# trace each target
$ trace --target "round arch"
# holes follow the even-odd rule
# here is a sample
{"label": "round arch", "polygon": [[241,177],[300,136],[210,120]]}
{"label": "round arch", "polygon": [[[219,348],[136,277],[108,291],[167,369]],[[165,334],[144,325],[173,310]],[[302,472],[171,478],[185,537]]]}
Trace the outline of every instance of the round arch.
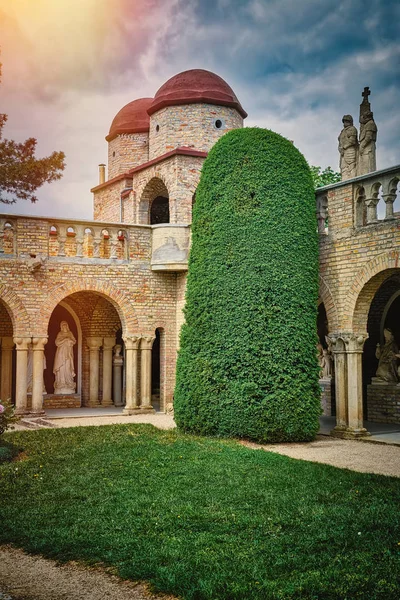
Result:
{"label": "round arch", "polygon": [[30,319],[26,309],[21,299],[13,290],[2,284],[0,284],[0,300],[3,302],[12,322],[14,336],[22,335],[25,336],[29,334],[31,329],[30,324]]}
{"label": "round arch", "polygon": [[332,293],[329,287],[323,277],[319,274],[319,302],[324,304],[328,322],[328,328],[329,332],[333,332],[338,330],[338,318],[336,304],[333,297]]}
{"label": "round arch", "polygon": [[349,330],[365,334],[367,331],[367,322],[369,309],[372,301],[378,289],[385,280],[395,273],[399,266],[399,253],[396,251],[389,252],[380,254],[371,260],[363,267],[359,271],[349,292],[345,312],[347,322],[346,324]]}
{"label": "round arch", "polygon": [[[145,185],[141,194],[139,202],[139,209],[138,220],[140,224],[150,224],[150,213],[152,202],[157,198],[166,198],[169,203],[170,195],[167,185],[163,177],[159,174],[156,176],[151,177]],[[169,214],[170,212],[170,206],[169,208]]]}
{"label": "round arch", "polygon": [[41,306],[36,317],[37,328],[41,335],[47,335],[47,328],[50,317],[55,307],[68,296],[75,293],[86,291],[96,293],[104,297],[113,305],[116,310],[121,322],[123,335],[128,335],[137,332],[139,325],[138,320],[133,309],[133,304],[123,292],[110,284],[97,280],[90,280],[76,279],[71,282],[66,283],[48,290],[48,296]]}

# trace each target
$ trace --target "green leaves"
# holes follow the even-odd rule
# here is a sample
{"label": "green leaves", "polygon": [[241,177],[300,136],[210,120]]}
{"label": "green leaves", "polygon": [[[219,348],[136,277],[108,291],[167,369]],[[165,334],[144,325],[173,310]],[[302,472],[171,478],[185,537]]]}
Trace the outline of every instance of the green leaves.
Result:
{"label": "green leaves", "polygon": [[248,128],[229,132],[213,147],[203,166],[201,179],[196,193],[185,313],[186,323],[182,331],[175,395],[175,414],[178,425],[187,431],[216,435],[227,435],[266,441],[299,440],[312,439],[317,431],[320,411],[320,395],[316,357],[316,308],[318,289],[318,254],[314,186],[307,163],[292,143],[271,131]]}

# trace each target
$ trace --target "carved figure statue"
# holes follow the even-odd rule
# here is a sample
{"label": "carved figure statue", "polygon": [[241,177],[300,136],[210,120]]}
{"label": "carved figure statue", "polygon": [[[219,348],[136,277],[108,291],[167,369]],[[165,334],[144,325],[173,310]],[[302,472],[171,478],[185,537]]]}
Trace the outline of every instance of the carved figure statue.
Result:
{"label": "carved figure statue", "polygon": [[389,329],[385,327],[384,332],[385,343],[382,349],[378,343],[377,345],[375,354],[379,361],[376,376],[379,380],[390,383],[397,383],[399,380],[397,369],[397,359],[400,358],[399,349],[394,339],[393,332]]}
{"label": "carved figure statue", "polygon": [[60,324],[60,329],[55,341],[57,348],[55,356],[53,371],[55,378],[54,390],[55,394],[71,394],[75,393],[76,385],[74,381],[75,374],[74,365],[73,346],[77,343],[66,321],[62,321]]}
{"label": "carved figure statue", "polygon": [[353,119],[351,115],[344,115],[342,120],[343,124],[343,128],[338,138],[339,143],[338,148],[340,155],[340,168],[342,180],[346,180],[355,177],[357,174],[357,155],[358,151],[357,130],[353,123]]}
{"label": "carved figure statue", "polygon": [[[33,381],[33,346],[31,342],[28,346],[27,369],[27,393],[30,394],[32,393]],[[43,372],[46,368],[46,359],[43,353]],[[44,377],[43,378],[43,394],[47,394],[45,386]]]}
{"label": "carved figure statue", "polygon": [[360,118],[359,156],[358,165],[358,175],[366,174],[376,170],[376,149],[377,127],[373,118],[373,113],[370,111],[366,111]]}
{"label": "carved figure statue", "polygon": [[327,378],[331,378],[332,376],[332,357],[328,349],[323,349],[323,354],[321,362],[322,370],[322,378],[326,379]]}

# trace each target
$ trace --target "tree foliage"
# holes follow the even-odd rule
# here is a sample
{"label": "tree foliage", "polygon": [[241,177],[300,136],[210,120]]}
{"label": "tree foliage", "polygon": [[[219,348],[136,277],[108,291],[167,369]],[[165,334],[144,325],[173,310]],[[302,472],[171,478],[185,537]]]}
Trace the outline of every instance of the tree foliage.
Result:
{"label": "tree foliage", "polygon": [[[60,179],[65,166],[65,154],[61,152],[53,152],[50,156],[41,159],[35,158],[36,139],[30,138],[20,143],[3,138],[3,131],[4,125],[7,120],[7,115],[0,113],[0,202],[7,204],[12,204],[19,200],[29,200],[34,203],[38,200],[35,194],[36,190],[44,184]],[[0,81],[1,79],[1,63],[0,65]]]}
{"label": "tree foliage", "polygon": [[314,182],[314,186],[316,189],[323,186],[333,184],[341,181],[341,176],[339,172],[336,172],[329,166],[322,170],[322,168],[318,166],[310,166],[311,174]]}
{"label": "tree foliage", "polygon": [[203,166],[194,208],[184,324],[182,328],[174,403],[176,423],[185,431],[203,434],[242,437],[262,441],[311,440],[318,430],[318,417],[321,411],[316,354],[316,314],[318,287],[318,251],[314,188],[308,164],[291,142],[268,130],[246,128],[226,133],[211,150]]}

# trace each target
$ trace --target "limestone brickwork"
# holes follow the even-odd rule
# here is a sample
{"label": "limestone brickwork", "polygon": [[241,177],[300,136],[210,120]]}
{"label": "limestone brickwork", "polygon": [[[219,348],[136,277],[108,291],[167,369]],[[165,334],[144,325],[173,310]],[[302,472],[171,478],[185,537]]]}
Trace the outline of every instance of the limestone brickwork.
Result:
{"label": "limestone brickwork", "polygon": [[[243,119],[235,108],[204,103],[169,106],[158,111],[150,117],[149,152],[149,160],[154,159],[178,147],[187,147],[208,152],[220,137],[230,130],[243,127]],[[221,127],[216,127],[217,121],[221,121]]]}
{"label": "limestone brickwork", "polygon": [[120,134],[108,143],[108,179],[111,179],[119,175],[128,171],[133,168],[146,162],[149,160],[149,137],[148,133],[133,133],[129,134]]}

